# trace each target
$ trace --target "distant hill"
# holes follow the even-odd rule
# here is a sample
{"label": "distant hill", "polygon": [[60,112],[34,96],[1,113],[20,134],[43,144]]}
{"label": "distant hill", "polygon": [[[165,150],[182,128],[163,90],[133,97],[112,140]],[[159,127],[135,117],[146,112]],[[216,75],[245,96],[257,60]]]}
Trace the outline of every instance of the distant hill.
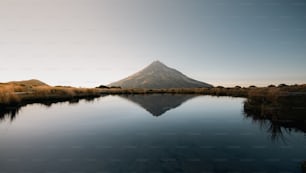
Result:
{"label": "distant hill", "polygon": [[142,70],[126,78],[116,82],[114,82],[108,85],[109,86],[119,86],[123,88],[153,88],[151,89],[160,88],[188,88],[209,87],[213,87],[210,84],[195,80],[188,77],[182,73],[172,68],[168,67],[159,61],[155,61]]}
{"label": "distant hill", "polygon": [[16,84],[28,86],[47,86],[49,85],[39,80],[33,79],[29,80],[19,81],[12,81],[7,83]]}

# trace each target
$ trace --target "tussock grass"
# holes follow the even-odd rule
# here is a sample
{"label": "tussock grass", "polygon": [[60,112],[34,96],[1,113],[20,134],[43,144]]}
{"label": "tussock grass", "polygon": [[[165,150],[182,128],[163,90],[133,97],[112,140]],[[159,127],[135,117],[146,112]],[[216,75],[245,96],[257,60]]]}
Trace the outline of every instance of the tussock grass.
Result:
{"label": "tussock grass", "polygon": [[[272,87],[254,88],[249,90],[247,98],[244,104],[244,111],[248,114],[257,118],[259,117],[266,119],[270,119],[274,121],[295,121],[301,123],[305,123],[306,116],[306,85],[294,85],[290,86],[286,85],[281,85],[277,87]],[[301,130],[306,131],[305,124],[303,124]]]}
{"label": "tussock grass", "polygon": [[16,105],[20,104],[24,102],[33,102],[42,100],[55,99],[67,99],[83,97],[90,96],[96,96],[100,95],[100,89],[92,88],[79,88],[59,86],[53,87],[45,84],[36,80],[32,80],[24,82],[18,82],[0,83],[0,105]]}
{"label": "tussock grass", "polygon": [[115,88],[105,89],[101,89],[101,93],[108,94],[145,94],[160,93],[179,94],[195,94],[208,95],[225,96],[242,97],[246,97],[247,95],[247,89],[243,88],[224,88],[216,87],[214,88],[180,88],[160,89],[147,89],[141,88],[125,89]]}
{"label": "tussock grass", "polygon": [[103,87],[91,88],[78,88],[66,86],[50,86],[40,81],[36,80],[31,80],[27,81],[24,81],[4,83],[0,83],[0,105],[17,104],[26,101],[31,101],[47,99],[61,99],[79,97],[93,96],[97,96],[103,94],[148,94],[157,93],[180,94],[190,94],[211,95],[220,96],[243,97],[248,98],[248,102],[267,102],[271,103],[275,102],[280,99],[286,97],[293,95],[300,95],[306,93],[306,84],[302,85],[293,85],[289,86],[284,84],[277,86],[257,87],[253,86],[249,87],[243,87],[237,86],[232,88],[228,88],[221,86],[210,88],[181,88],[159,89],[154,89],[134,88],[130,89],[118,88],[107,88]]}
{"label": "tussock grass", "polygon": [[0,86],[0,103],[4,104],[17,103],[21,100],[20,99],[15,93],[15,91],[19,91],[20,90],[19,86],[18,88],[13,85],[14,84],[10,84],[6,85],[2,84]]}

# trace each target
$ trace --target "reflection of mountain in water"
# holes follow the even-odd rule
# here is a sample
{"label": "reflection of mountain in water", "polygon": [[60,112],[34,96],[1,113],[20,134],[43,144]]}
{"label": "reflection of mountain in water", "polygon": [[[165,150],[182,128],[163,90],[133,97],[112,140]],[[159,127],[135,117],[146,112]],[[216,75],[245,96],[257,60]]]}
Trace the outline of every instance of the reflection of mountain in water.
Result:
{"label": "reflection of mountain in water", "polygon": [[173,95],[169,94],[152,94],[148,95],[120,95],[120,97],[124,98],[130,101],[139,105],[149,112],[154,116],[159,116],[171,109],[173,109],[179,106],[186,101],[197,96],[198,95],[178,94]]}

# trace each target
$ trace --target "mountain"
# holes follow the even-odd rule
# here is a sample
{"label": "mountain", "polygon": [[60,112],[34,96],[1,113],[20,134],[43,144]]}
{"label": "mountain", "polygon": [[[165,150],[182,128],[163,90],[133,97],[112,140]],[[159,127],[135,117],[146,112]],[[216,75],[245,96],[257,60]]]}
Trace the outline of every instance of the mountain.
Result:
{"label": "mountain", "polygon": [[159,88],[189,88],[208,87],[212,87],[212,85],[192,79],[188,77],[182,73],[172,68],[168,67],[159,61],[155,61],[150,64],[150,65],[138,72],[128,77],[116,82],[110,84],[107,86],[119,86],[123,88],[150,88],[154,89]]}
{"label": "mountain", "polygon": [[152,94],[148,95],[120,95],[121,98],[124,98],[140,106],[146,110],[151,114],[154,116],[159,116],[163,114],[169,110],[178,107],[183,103],[192,98],[197,97],[196,95],[180,94],[173,94],[175,95],[167,94]]}

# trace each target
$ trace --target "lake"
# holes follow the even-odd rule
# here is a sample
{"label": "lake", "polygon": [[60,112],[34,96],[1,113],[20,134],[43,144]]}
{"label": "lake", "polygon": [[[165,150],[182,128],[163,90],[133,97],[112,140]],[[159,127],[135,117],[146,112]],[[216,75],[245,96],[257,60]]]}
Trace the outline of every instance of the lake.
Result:
{"label": "lake", "polygon": [[268,120],[257,119],[251,116],[247,116],[243,109],[244,98],[221,97],[188,95],[168,95],[154,94],[152,95],[137,95],[105,96],[90,100],[82,100],[45,105],[39,104],[32,104],[8,113],[3,113],[0,123],[0,172],[10,173],[15,172],[47,172],[51,173],[70,172],[95,173],[100,172],[107,173],[129,172],[137,173],[204,172],[214,173],[239,172],[301,172],[301,162],[306,159],[306,137],[304,132],[294,128],[275,125]]}

